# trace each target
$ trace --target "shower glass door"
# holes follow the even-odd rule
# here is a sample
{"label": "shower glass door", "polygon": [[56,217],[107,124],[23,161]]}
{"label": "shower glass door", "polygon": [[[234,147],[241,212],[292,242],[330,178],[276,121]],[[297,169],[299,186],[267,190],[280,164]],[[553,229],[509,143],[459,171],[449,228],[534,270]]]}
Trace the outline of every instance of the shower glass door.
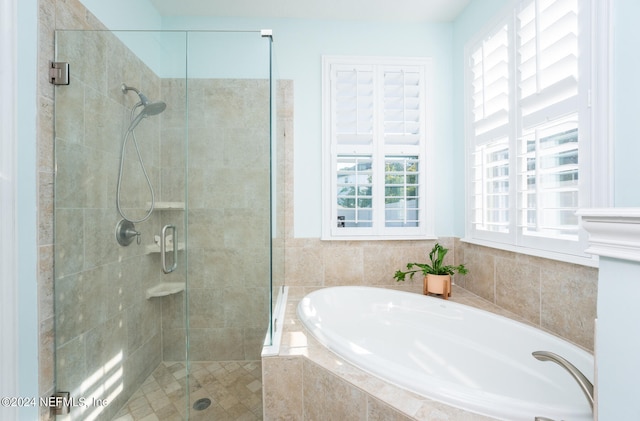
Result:
{"label": "shower glass door", "polygon": [[150,31],[60,31],[56,31],[56,61],[70,63],[70,85],[55,87],[55,252],[54,263],[56,386],[66,404],[57,419],[84,420],[138,419],[154,414],[161,419],[262,419],[260,352],[270,324],[273,220],[272,173],[276,165],[270,138],[274,127],[270,37],[261,37],[260,32]]}

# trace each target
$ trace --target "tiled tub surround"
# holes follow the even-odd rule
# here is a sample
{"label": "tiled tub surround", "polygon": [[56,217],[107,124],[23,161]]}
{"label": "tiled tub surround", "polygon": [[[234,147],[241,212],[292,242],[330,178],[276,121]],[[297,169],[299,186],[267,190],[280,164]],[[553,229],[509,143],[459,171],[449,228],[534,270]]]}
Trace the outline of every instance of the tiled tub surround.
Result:
{"label": "tiled tub surround", "polygon": [[598,281],[598,268],[579,265],[480,246],[455,240],[455,253],[456,263],[464,263],[470,271],[467,276],[457,276],[455,281],[458,285],[498,306],[516,314],[539,328],[549,331],[571,342],[593,351]]}
{"label": "tiled tub surround", "polygon": [[[454,283],[488,301],[513,313],[542,329],[549,331],[589,350],[593,350],[594,326],[596,311],[598,269],[594,268],[510,252],[467,243],[453,237],[444,237],[437,240],[450,250],[445,259],[446,264],[466,264],[470,274],[454,276]],[[407,262],[424,262],[435,241],[322,241],[318,239],[286,239],[286,285],[298,287],[320,287],[350,285],[364,285],[396,288],[421,293],[422,281],[419,277],[399,283],[392,278],[394,271],[406,267]]]}
{"label": "tiled tub surround", "polygon": [[[355,367],[321,345],[306,331],[297,317],[296,310],[299,300],[316,288],[289,287],[288,301],[279,356],[263,358],[264,420],[302,420],[333,419],[402,421],[407,420],[484,421],[493,419],[442,404],[390,384]],[[455,285],[451,300],[502,315],[524,323],[529,323],[524,319],[489,302]]]}

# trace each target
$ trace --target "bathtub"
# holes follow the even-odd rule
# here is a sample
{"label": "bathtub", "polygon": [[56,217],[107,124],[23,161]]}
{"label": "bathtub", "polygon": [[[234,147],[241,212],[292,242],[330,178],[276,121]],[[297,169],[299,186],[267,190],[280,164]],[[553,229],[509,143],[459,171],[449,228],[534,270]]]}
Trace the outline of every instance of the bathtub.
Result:
{"label": "bathtub", "polygon": [[570,421],[593,420],[592,411],[579,386],[566,371],[555,363],[538,361],[530,354],[539,350],[551,351],[566,358],[589,378],[593,380],[593,356],[578,347],[540,330],[504,317],[458,303],[412,293],[379,288],[350,286],[325,288],[308,294],[298,304],[297,313],[305,328],[322,344],[355,366],[399,387],[454,407],[500,420],[517,421],[531,421],[537,416]]}

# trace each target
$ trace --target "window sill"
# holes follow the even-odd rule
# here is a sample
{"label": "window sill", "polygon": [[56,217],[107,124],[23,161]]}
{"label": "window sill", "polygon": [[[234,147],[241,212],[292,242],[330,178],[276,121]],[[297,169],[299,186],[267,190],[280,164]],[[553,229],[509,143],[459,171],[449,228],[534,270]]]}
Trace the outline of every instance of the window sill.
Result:
{"label": "window sill", "polygon": [[437,240],[439,237],[431,235],[411,236],[323,236],[319,239],[322,241],[418,241],[433,240]]}
{"label": "window sill", "polygon": [[461,242],[482,246],[523,254],[580,265],[598,268],[599,266],[599,261],[598,256],[589,256],[587,255],[581,256],[544,250],[530,248],[495,242],[470,238],[461,238]]}

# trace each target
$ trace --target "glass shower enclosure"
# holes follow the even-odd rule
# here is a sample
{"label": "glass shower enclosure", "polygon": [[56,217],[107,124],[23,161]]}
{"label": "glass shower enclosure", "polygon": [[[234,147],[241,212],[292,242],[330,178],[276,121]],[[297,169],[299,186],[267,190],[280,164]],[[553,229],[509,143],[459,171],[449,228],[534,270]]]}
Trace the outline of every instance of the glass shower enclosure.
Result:
{"label": "glass shower enclosure", "polygon": [[55,252],[54,263],[56,388],[65,405],[57,409],[57,419],[82,420],[139,419],[154,413],[161,419],[234,419],[246,412],[246,419],[262,419],[260,349],[269,342],[273,292],[282,283],[283,255],[277,244],[283,230],[277,196],[282,191],[276,125],[276,86],[273,74],[273,51],[270,31],[71,31],[56,31],[56,61],[69,63],[70,84],[55,87]]}

